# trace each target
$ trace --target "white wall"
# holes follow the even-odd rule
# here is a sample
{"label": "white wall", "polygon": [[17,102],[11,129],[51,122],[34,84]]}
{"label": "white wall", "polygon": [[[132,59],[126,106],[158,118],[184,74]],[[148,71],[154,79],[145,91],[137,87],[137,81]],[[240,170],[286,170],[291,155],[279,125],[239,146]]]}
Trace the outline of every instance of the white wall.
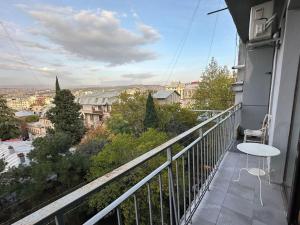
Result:
{"label": "white wall", "polygon": [[287,13],[283,42],[278,52],[277,64],[275,77],[273,85],[274,91],[272,98],[272,103],[270,111],[272,115],[272,120],[269,133],[269,143],[281,150],[281,155],[277,157],[272,158],[271,162],[272,176],[272,181],[279,183],[283,182],[284,167],[286,158],[286,154],[288,146],[289,136],[291,121],[294,98],[295,88],[300,52],[300,10],[289,10]]}

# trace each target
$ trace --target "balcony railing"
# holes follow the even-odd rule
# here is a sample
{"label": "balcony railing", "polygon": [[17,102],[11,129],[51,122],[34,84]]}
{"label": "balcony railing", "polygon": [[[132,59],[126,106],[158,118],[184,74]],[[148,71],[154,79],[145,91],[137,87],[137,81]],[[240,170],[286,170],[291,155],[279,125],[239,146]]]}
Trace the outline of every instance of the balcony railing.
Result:
{"label": "balcony railing", "polygon": [[[112,214],[116,215],[117,224],[123,224],[122,219],[122,211],[121,206],[126,201],[132,201],[132,210],[136,225],[140,224],[144,216],[144,221],[148,221],[152,225],[154,221],[159,221],[162,225],[167,224],[188,224],[191,220],[193,214],[200,203],[212,180],[226,151],[230,148],[235,138],[236,131],[239,120],[239,112],[242,106],[238,104],[218,114],[170,140],[127,163],[114,170],[59,199],[14,223],[15,225],[26,224],[43,224],[55,219],[55,223],[58,225],[64,224],[64,214],[68,212],[71,208],[75,208],[93,194],[98,192],[111,183],[125,176],[136,168],[140,167],[147,162],[157,156],[162,154],[166,154],[166,160],[135,184],[104,208],[89,219],[84,224],[88,225],[97,223],[107,216]],[[176,151],[175,145],[188,138],[189,142],[186,146]],[[153,189],[155,185],[158,191],[157,204],[153,204]],[[139,201],[147,201],[146,211],[139,208]],[[137,193],[143,189],[145,190],[145,199],[140,199]],[[163,188],[163,182],[167,183],[167,188]],[[154,207],[158,213],[154,214]]]}

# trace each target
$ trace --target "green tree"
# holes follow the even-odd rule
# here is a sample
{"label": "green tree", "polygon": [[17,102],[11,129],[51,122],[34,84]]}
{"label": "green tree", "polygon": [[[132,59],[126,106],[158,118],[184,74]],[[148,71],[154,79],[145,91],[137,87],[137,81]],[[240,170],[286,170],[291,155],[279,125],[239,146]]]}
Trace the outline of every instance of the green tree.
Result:
{"label": "green tree", "polygon": [[[119,134],[113,137],[111,143],[106,145],[102,151],[92,158],[91,166],[89,172],[89,179],[91,180],[99,177],[133,159],[141,155],[167,141],[168,137],[166,133],[150,128],[138,138],[129,134]],[[98,210],[104,208],[108,203],[113,201],[128,189],[142,179],[147,174],[152,171],[160,165],[166,160],[165,155],[158,155],[133,171],[126,176],[117,180],[90,198],[89,205]],[[131,201],[127,201],[123,204],[121,204],[121,209],[124,219],[124,224],[132,224],[134,221],[134,214],[132,214],[133,205]],[[138,194],[140,198],[139,206],[140,210],[144,210],[148,207],[146,197],[146,190],[141,190]],[[159,190],[157,185],[152,185],[152,194],[154,201],[153,205],[158,206]],[[163,174],[164,183],[163,181],[164,196],[167,192],[168,194],[167,187],[166,174]],[[154,207],[152,212],[159,215],[159,211]],[[140,224],[146,224],[147,217],[142,218],[144,221]],[[168,199],[165,195],[164,198]]]}
{"label": "green tree", "polygon": [[18,127],[18,123],[14,116],[14,112],[7,106],[7,103],[3,96],[0,96],[0,139],[5,140],[18,137],[20,135],[20,131]]}
{"label": "green tree", "polygon": [[194,95],[195,104],[194,102],[194,108],[201,109],[213,109],[222,110],[230,107],[233,103],[234,98],[234,94],[231,89],[231,86],[234,81],[233,75],[231,74],[226,66],[219,66],[216,60],[213,57],[212,59],[204,72],[201,77],[202,78],[198,88]]}
{"label": "green tree", "polygon": [[175,136],[180,134],[196,125],[197,123],[197,114],[188,109],[184,108],[181,107],[180,104],[164,104],[166,105],[162,105],[158,106],[158,110],[157,111],[159,119],[159,129],[167,133],[171,136]]}
{"label": "green tree", "polygon": [[77,103],[74,102],[75,97],[73,95],[70,90],[64,89],[56,93],[54,100],[55,107],[51,108],[47,113],[47,116],[54,125],[54,132],[62,132],[68,135],[72,138],[72,144],[76,144],[80,142],[85,132],[85,128],[84,126],[83,119],[80,113],[81,106]]}
{"label": "green tree", "polygon": [[145,115],[144,124],[145,129],[150,128],[156,128],[158,125],[158,118],[155,107],[153,99],[151,93],[149,92],[146,105],[146,111]]}
{"label": "green tree", "polygon": [[130,133],[134,134],[138,137],[144,130],[144,124],[143,124],[145,116],[146,96],[142,93],[137,92],[133,96],[126,93],[122,93],[119,97],[120,101],[114,103],[112,106],[111,118],[107,122],[109,128],[115,133]]}
{"label": "green tree", "polygon": [[6,163],[4,160],[5,159],[0,159],[0,173],[5,169]]}
{"label": "green tree", "polygon": [[39,116],[37,115],[31,115],[26,117],[25,118],[25,122],[29,123],[34,122],[40,121],[39,120]]}
{"label": "green tree", "polygon": [[57,77],[56,75],[56,79],[55,88],[57,94],[60,90],[60,87],[59,82]]}

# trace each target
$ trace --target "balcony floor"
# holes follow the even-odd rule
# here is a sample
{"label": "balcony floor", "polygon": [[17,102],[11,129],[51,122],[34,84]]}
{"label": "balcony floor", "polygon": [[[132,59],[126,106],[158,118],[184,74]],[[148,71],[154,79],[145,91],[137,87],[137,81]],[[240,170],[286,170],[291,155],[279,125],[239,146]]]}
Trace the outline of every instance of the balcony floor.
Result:
{"label": "balcony floor", "polygon": [[[238,182],[232,181],[238,178],[239,169],[246,166],[246,155],[238,153],[235,146],[232,151],[227,152],[210,186],[210,191],[207,192],[204,197],[198,208],[193,216],[192,224],[195,225],[275,225],[286,225],[286,214],[280,185],[273,184],[269,185],[265,177],[262,177],[262,197],[264,206],[260,206],[259,195],[259,182],[257,177],[251,175],[244,171],[242,172],[240,181]],[[249,167],[257,167],[258,162],[256,157],[253,156],[249,156]]]}

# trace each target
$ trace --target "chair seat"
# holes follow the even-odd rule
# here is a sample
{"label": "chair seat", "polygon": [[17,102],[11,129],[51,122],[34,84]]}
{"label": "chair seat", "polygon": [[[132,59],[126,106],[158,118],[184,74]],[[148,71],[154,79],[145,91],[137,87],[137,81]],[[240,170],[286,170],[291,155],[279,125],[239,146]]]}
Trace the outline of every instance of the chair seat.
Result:
{"label": "chair seat", "polygon": [[248,129],[244,130],[244,135],[256,137],[262,137],[263,133],[261,130],[253,130]]}

